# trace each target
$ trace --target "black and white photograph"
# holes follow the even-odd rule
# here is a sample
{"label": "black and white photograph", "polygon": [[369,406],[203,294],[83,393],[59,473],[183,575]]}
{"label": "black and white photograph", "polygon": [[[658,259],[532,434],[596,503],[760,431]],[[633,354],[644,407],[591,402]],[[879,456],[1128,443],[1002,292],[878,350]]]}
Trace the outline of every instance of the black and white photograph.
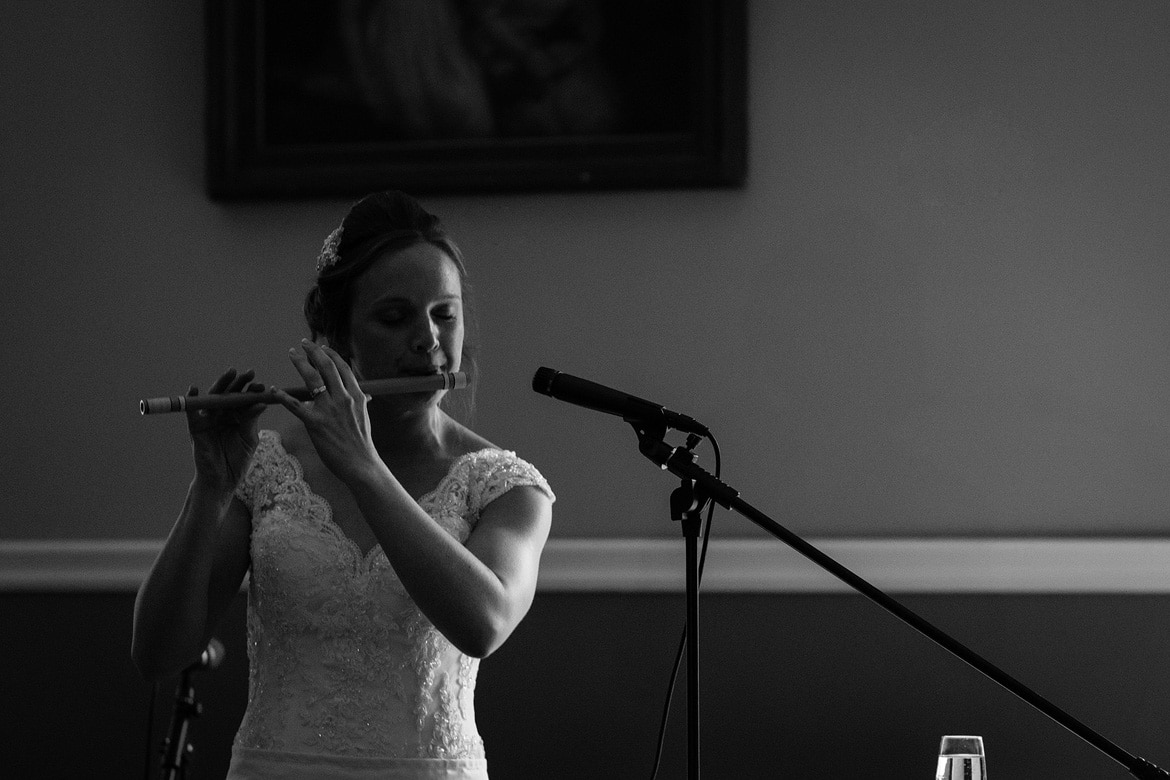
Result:
{"label": "black and white photograph", "polygon": [[199,0],[192,2],[13,0],[0,23],[0,218],[7,260],[0,292],[7,341],[0,364],[0,778],[210,780],[1170,780],[1170,0]]}

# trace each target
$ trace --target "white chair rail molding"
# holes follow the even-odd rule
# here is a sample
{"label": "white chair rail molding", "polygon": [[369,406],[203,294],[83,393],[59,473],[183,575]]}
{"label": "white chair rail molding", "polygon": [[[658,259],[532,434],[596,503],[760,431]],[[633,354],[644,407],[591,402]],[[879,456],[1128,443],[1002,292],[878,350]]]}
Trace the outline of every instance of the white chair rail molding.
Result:
{"label": "white chair rail molding", "polygon": [[[811,544],[873,585],[890,593],[1170,593],[1170,539],[1158,538],[854,538],[810,539]],[[5,592],[36,591],[135,591],[161,547],[161,540],[75,540],[0,540],[0,588]],[[551,538],[544,553],[538,589],[544,592],[685,592],[684,547],[682,539],[638,538]],[[836,578],[779,541],[768,538],[717,538],[710,541],[702,585],[703,593],[847,593],[852,591]]]}

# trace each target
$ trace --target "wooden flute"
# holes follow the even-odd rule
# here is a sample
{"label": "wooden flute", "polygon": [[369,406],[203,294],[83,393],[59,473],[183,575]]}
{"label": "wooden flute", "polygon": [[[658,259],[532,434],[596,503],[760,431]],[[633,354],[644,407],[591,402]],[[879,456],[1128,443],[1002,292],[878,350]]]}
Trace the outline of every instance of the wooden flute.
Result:
{"label": "wooden flute", "polygon": [[[142,415],[200,410],[218,410],[249,407],[255,404],[275,404],[279,402],[275,393],[271,390],[253,392],[225,393],[192,396],[186,395],[141,399],[138,406]],[[416,376],[360,381],[358,386],[366,394],[372,396],[464,389],[469,385],[469,377],[463,372],[450,372],[421,376]],[[301,386],[283,389],[287,393],[301,401],[310,400],[310,390]]]}

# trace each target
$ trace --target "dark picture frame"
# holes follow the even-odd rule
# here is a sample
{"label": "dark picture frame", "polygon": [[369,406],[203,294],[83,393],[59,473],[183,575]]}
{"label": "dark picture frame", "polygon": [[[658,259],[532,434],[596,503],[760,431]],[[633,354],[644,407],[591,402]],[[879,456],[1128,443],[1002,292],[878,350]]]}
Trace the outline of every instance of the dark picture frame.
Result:
{"label": "dark picture frame", "polygon": [[746,0],[563,0],[547,4],[484,0],[337,2],[330,0],[205,0],[207,69],[206,135],[208,192],[215,199],[352,197],[393,187],[417,194],[720,187],[741,186],[746,174]]}

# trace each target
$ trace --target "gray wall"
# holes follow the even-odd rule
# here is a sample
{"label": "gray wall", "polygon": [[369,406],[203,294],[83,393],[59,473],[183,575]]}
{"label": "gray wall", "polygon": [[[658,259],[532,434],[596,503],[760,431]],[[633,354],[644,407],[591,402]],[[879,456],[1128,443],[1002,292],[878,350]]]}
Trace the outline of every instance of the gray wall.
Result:
{"label": "gray wall", "polygon": [[[624,424],[532,394],[528,382],[540,364],[589,377],[689,412],[715,428],[725,449],[727,480],[797,531],[822,536],[936,534],[1161,534],[1170,497],[1170,297],[1169,142],[1170,6],[1162,0],[1045,2],[760,2],[750,2],[750,175],[743,190],[428,198],[465,245],[479,294],[485,357],[477,425],[486,436],[536,461],[560,492],[555,535],[673,536],[663,516],[670,487],[638,454]],[[293,382],[284,352],[304,334],[298,311],[318,247],[347,207],[342,201],[240,204],[210,203],[202,191],[202,4],[160,4],[131,0],[86,4],[50,1],[7,3],[0,31],[0,226],[7,258],[0,300],[7,342],[0,368],[3,534],[9,538],[161,538],[174,515],[189,473],[181,419],[139,419],[136,400],[206,383],[227,365],[256,367],[266,381]],[[746,523],[732,521],[722,531],[751,536]]]}

